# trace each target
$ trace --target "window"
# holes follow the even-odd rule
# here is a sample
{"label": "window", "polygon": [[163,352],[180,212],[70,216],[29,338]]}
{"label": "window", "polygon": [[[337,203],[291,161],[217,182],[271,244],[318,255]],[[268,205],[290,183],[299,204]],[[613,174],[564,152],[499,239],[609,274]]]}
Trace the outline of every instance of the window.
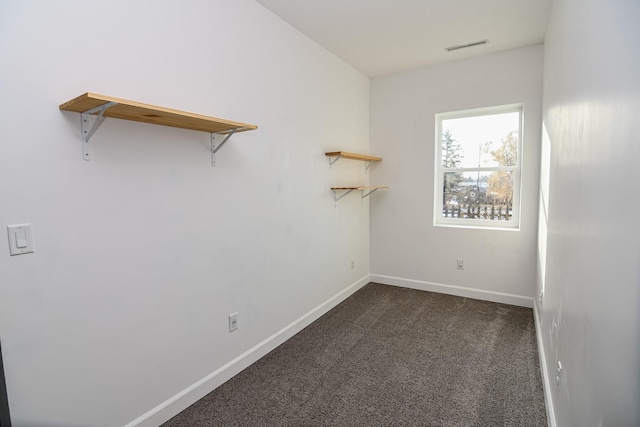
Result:
{"label": "window", "polygon": [[522,122],[522,104],[436,114],[436,177],[434,225],[474,226],[496,228],[519,228],[519,223]]}

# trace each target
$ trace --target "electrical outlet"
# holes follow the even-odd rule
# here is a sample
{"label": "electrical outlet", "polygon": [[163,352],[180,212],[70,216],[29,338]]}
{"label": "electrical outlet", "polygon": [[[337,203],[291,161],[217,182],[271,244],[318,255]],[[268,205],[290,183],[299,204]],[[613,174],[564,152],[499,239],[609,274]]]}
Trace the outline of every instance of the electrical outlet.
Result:
{"label": "electrical outlet", "polygon": [[238,329],[238,312],[229,315],[229,332],[232,332]]}
{"label": "electrical outlet", "polygon": [[465,260],[461,258],[458,258],[457,261],[457,269],[460,270],[464,270],[465,268]]}
{"label": "electrical outlet", "polygon": [[355,261],[356,260],[352,259],[350,261],[350,269],[353,270],[355,269]]}
{"label": "electrical outlet", "polygon": [[542,290],[539,295],[539,302],[541,306],[543,302],[543,300],[544,292],[543,294]]}

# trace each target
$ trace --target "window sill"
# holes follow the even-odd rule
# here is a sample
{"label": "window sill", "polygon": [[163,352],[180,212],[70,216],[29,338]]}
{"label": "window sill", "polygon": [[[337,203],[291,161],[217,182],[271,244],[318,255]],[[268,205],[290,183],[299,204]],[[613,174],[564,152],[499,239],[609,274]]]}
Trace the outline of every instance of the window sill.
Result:
{"label": "window sill", "polygon": [[479,230],[496,231],[520,231],[520,228],[518,224],[512,225],[498,226],[491,224],[484,225],[487,223],[480,224],[464,223],[433,223],[434,227],[453,228],[458,228]]}

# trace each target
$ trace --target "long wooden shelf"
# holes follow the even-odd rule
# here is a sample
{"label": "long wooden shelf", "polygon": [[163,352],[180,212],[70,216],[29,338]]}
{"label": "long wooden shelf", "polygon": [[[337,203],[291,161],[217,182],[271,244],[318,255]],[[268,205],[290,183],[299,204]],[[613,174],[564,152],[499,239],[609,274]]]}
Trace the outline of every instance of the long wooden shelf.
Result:
{"label": "long wooden shelf", "polygon": [[[212,133],[222,133],[232,131],[237,132],[255,130],[258,126],[226,120],[143,103],[92,93],[86,93],[58,106],[62,110],[84,113],[109,103],[116,103],[103,111],[103,116],[152,124],[188,129]],[[92,114],[99,114],[98,110]]]}
{"label": "long wooden shelf", "polygon": [[341,151],[335,152],[327,152],[324,154],[328,157],[335,157],[356,160],[371,162],[371,161],[375,162],[382,161],[382,158],[373,156],[359,154]]}
{"label": "long wooden shelf", "polygon": [[[82,118],[81,122],[83,160],[91,160],[89,144],[90,139],[106,117],[114,118],[199,131],[211,133],[211,162],[215,167],[217,152],[234,133],[258,129],[257,126],[244,123],[231,121],[142,103],[88,92],[60,105],[58,109],[81,113]],[[224,134],[224,139],[217,146],[214,141],[217,134]]]}

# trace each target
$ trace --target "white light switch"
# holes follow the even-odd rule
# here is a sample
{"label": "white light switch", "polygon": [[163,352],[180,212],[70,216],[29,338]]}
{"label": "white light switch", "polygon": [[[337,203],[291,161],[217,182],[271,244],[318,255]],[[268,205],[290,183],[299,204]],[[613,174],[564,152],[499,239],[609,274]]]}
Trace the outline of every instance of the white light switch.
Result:
{"label": "white light switch", "polygon": [[17,255],[29,253],[34,253],[34,248],[32,234],[31,224],[22,224],[16,225],[7,226],[8,235],[9,241],[10,255]]}
{"label": "white light switch", "polygon": [[27,241],[26,234],[24,230],[20,230],[20,231],[15,232],[16,246],[17,248],[22,249],[27,247],[28,246]]}

